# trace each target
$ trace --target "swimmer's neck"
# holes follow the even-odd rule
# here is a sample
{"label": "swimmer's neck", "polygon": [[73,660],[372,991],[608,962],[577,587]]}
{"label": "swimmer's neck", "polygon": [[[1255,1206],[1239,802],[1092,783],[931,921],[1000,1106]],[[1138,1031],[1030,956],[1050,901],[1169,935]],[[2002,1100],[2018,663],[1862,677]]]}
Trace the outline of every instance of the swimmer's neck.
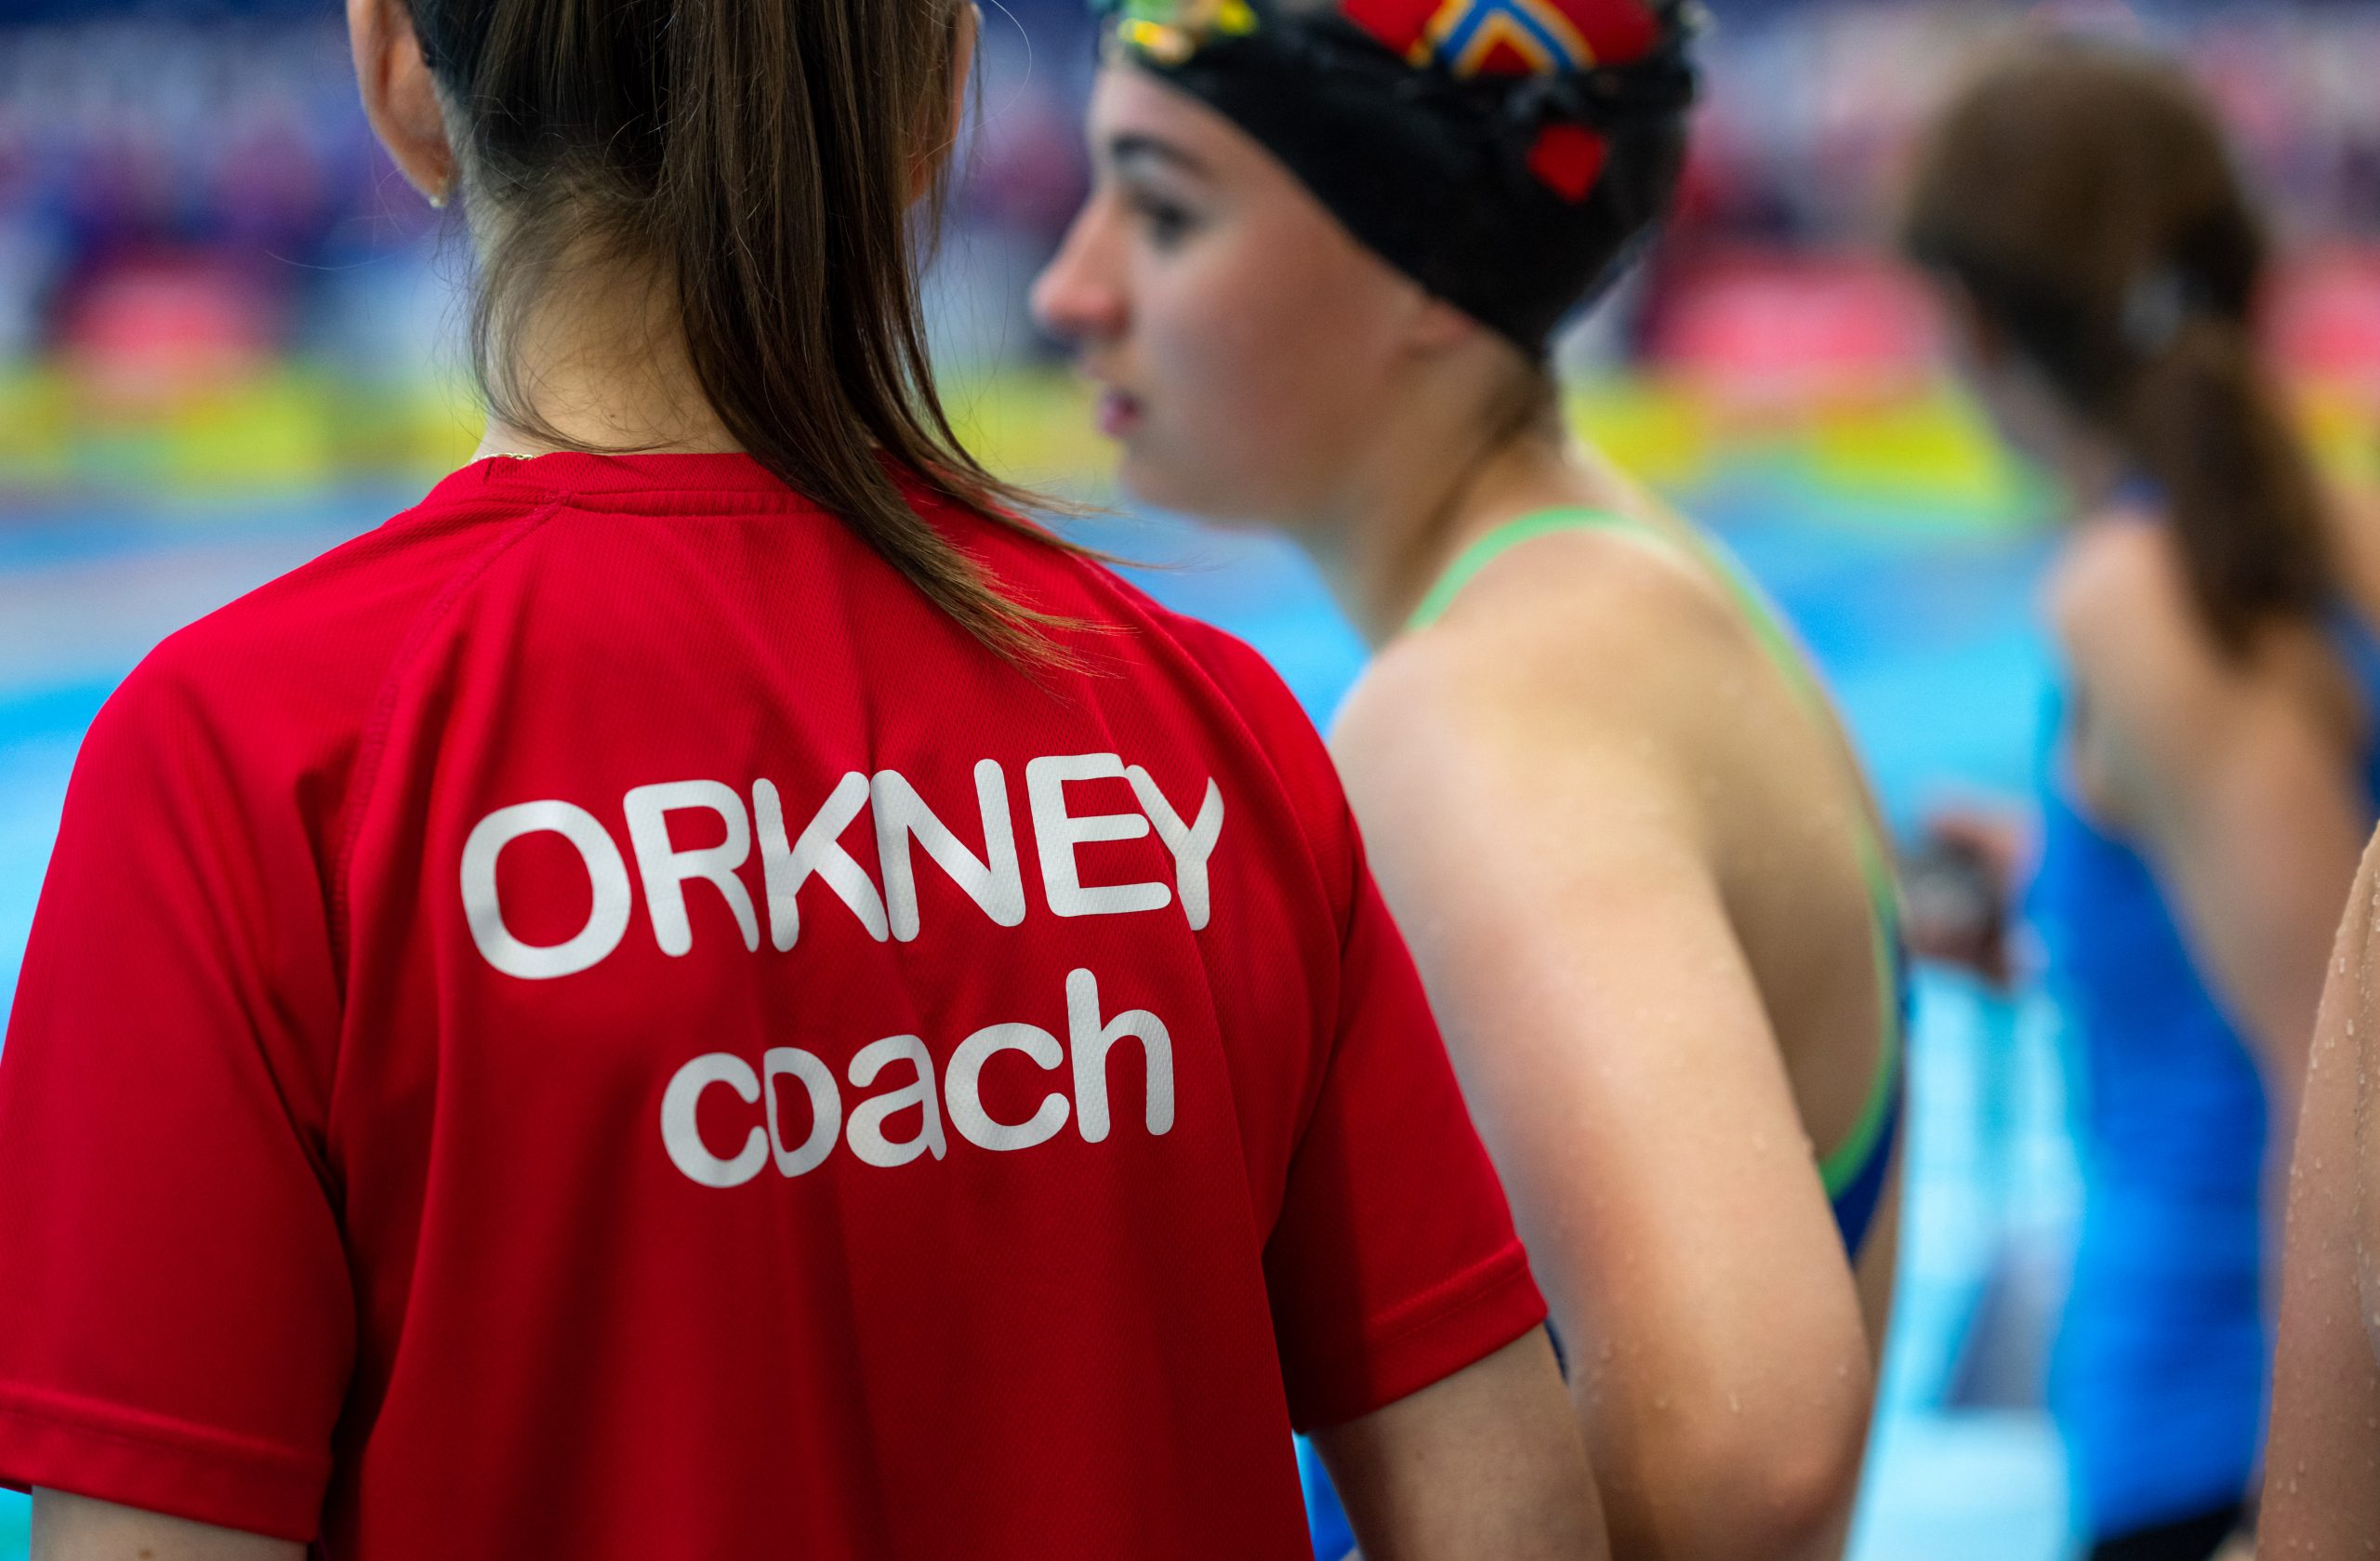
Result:
{"label": "swimmer's neck", "polygon": [[581,283],[530,308],[500,346],[507,369],[496,388],[520,403],[494,410],[474,459],[496,456],[527,456],[571,449],[627,454],[735,452],[742,447],[718,418],[694,371],[666,288],[648,277],[590,268],[580,272]]}
{"label": "swimmer's neck", "polygon": [[1556,416],[1515,430],[1493,447],[1447,470],[1441,443],[1435,471],[1398,471],[1391,465],[1339,512],[1298,528],[1298,535],[1341,606],[1368,646],[1376,650],[1401,633],[1430,590],[1467,548],[1499,526],[1539,510],[1560,508],[1625,509],[1633,503],[1630,486],[1601,456],[1568,431]]}

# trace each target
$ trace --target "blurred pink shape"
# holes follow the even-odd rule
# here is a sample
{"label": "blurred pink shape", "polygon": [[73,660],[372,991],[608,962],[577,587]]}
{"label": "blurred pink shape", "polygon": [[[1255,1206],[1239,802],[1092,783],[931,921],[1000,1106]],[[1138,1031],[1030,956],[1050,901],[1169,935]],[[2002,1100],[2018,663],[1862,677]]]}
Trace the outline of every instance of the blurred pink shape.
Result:
{"label": "blurred pink shape", "polygon": [[2284,270],[2268,302],[2268,332],[2276,365],[2290,381],[2348,391],[2380,403],[2380,246],[2359,247],[2342,245],[2315,251]]}
{"label": "blurred pink shape", "polygon": [[1790,412],[1820,403],[1892,400],[1924,387],[1939,357],[1936,314],[1922,281],[1888,258],[1871,251],[1802,252],[1740,247],[1692,261],[1670,277],[1651,335],[1651,359],[1726,409],[1750,414]]}
{"label": "blurred pink shape", "polygon": [[275,299],[241,268],[203,253],[160,250],[126,258],[85,279],[74,288],[59,333],[63,362],[96,410],[135,412],[158,409],[254,377],[270,367],[278,343],[279,309]]}

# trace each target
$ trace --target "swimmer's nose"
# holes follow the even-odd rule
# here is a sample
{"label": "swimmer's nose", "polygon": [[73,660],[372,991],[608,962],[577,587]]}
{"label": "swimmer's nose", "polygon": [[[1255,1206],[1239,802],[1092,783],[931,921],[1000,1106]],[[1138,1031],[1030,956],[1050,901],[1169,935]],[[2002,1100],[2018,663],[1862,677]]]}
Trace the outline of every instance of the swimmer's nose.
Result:
{"label": "swimmer's nose", "polygon": [[1030,310],[1038,327],[1054,338],[1072,344],[1111,339],[1122,333],[1127,311],[1115,263],[1116,253],[1095,199],[1078,214],[1057,252],[1036,281],[1030,295]]}

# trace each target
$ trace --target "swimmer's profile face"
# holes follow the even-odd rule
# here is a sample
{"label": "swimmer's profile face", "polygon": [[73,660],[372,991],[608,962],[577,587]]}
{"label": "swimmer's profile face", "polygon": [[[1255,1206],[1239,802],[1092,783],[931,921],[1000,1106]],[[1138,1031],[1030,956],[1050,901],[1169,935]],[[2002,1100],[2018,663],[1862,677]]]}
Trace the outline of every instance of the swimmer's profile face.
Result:
{"label": "swimmer's profile face", "polygon": [[1446,310],[1356,242],[1261,144],[1204,103],[1129,65],[1103,69],[1088,113],[1094,187],[1060,249],[1033,288],[1034,313],[1044,328],[1074,347],[1080,368],[1100,387],[1099,425],[1120,447],[1119,479],[1130,493],[1150,504],[1216,519],[1294,524],[1320,509],[1381,433],[1380,406],[1417,359]]}

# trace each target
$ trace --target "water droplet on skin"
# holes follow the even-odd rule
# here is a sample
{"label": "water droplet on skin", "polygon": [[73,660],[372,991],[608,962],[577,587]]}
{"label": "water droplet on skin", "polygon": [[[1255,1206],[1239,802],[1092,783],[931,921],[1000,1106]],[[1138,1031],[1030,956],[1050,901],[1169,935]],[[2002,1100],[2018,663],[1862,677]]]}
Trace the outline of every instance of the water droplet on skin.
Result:
{"label": "water droplet on skin", "polygon": [[1655,1397],[1655,1409],[1664,1410],[1669,1407],[1670,1397],[1666,1395],[1659,1395]]}
{"label": "water droplet on skin", "polygon": [[1766,1133],[1756,1131],[1752,1136],[1752,1146],[1756,1152],[1765,1154],[1769,1147]]}
{"label": "water droplet on skin", "polygon": [[1741,1406],[1739,1396],[1737,1393],[1731,1391],[1728,1399],[1731,1414],[1741,1415]]}

